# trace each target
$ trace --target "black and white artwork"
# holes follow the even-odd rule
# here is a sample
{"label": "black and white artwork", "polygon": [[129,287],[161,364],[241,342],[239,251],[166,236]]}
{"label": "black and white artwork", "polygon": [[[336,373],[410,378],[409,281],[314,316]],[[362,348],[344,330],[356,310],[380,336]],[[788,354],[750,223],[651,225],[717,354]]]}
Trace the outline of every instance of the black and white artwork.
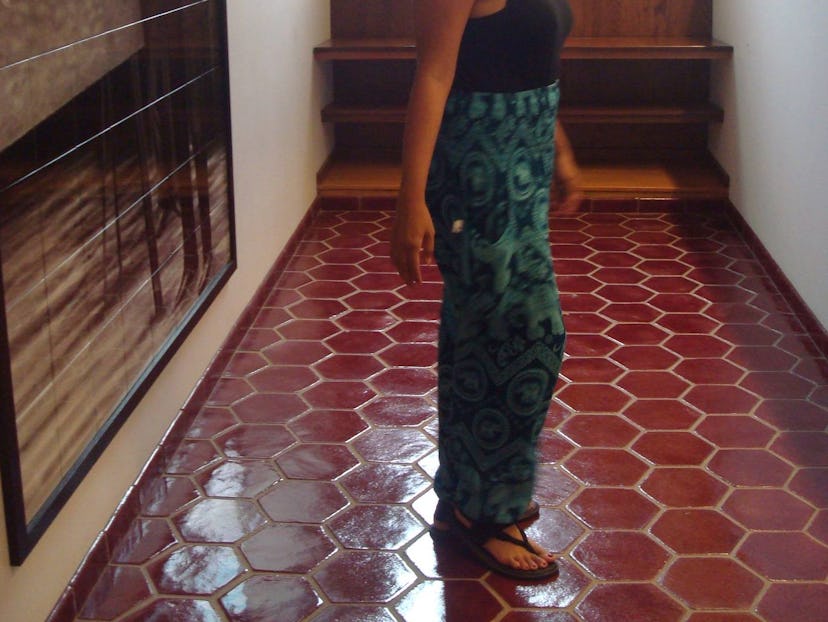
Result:
{"label": "black and white artwork", "polygon": [[0,316],[0,436],[4,500],[12,563],[20,563],[233,270],[235,263],[227,74],[225,4],[221,1],[106,0],[0,0],[0,291],[3,304]]}

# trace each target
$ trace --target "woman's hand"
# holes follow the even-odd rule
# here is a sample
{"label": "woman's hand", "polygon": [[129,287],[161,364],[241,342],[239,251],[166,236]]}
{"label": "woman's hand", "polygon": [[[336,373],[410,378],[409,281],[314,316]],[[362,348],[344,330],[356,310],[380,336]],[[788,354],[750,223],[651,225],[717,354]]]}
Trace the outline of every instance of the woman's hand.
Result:
{"label": "woman's hand", "polygon": [[421,265],[433,262],[435,230],[430,215],[425,204],[421,202],[406,205],[401,198],[397,207],[391,232],[391,258],[400,275],[406,284],[422,283]]}
{"label": "woman's hand", "polygon": [[552,188],[551,209],[558,213],[570,214],[578,211],[585,197],[582,185],[580,170],[576,161],[569,139],[559,121],[556,128],[555,147],[555,170]]}
{"label": "woman's hand", "polygon": [[552,195],[551,208],[555,213],[564,214],[572,214],[578,212],[585,197],[581,182],[580,174],[577,173],[565,179],[556,175],[552,190]]}

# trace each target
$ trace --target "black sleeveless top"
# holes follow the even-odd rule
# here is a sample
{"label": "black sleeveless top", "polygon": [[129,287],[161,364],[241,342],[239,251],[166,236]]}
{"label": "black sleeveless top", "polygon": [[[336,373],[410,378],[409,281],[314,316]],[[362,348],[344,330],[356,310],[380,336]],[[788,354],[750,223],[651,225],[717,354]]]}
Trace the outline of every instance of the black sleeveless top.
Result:
{"label": "black sleeveless top", "polygon": [[464,91],[501,92],[515,92],[548,86],[558,79],[561,48],[572,27],[572,12],[567,0],[507,0],[506,8],[489,16],[469,19],[461,42],[453,88]]}

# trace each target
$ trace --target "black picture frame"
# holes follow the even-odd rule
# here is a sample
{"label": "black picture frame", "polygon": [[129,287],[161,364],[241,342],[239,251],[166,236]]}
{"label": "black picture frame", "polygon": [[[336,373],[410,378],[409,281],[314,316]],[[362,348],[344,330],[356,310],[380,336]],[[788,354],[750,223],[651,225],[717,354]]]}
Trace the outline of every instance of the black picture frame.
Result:
{"label": "black picture frame", "polygon": [[[141,240],[142,248],[169,244],[180,266],[172,297],[166,289],[163,257],[147,271],[150,275],[147,287],[156,295],[152,328],[159,346],[142,359],[131,376],[125,371],[128,389],[117,396],[114,407],[80,448],[58,483],[34,512],[26,506],[24,495],[26,483],[21,463],[21,444],[16,409],[13,350],[11,343],[2,253],[0,257],[0,389],[0,465],[10,561],[13,566],[22,563],[211,304],[236,269],[236,252],[229,84],[226,0],[194,0],[188,1],[133,0],[140,6],[141,20],[112,27],[112,33],[127,28],[140,28],[144,43],[140,50],[89,86],[7,148],[0,150],[0,227],[15,207],[4,203],[4,197],[20,195],[23,182],[37,183],[37,174],[82,146],[94,145],[97,162],[112,178],[122,174],[126,161],[140,160],[144,183],[136,196],[135,210],[144,209],[149,223],[160,214],[165,214],[168,222],[144,227],[145,238],[152,229],[159,239]],[[87,119],[92,100],[103,118]],[[152,156],[134,159],[129,154],[134,147]],[[118,231],[118,249],[129,247],[129,240]],[[49,148],[37,135],[49,131]],[[149,179],[151,166],[158,178]],[[120,277],[129,271],[121,265]],[[126,135],[128,144],[119,141]]]}

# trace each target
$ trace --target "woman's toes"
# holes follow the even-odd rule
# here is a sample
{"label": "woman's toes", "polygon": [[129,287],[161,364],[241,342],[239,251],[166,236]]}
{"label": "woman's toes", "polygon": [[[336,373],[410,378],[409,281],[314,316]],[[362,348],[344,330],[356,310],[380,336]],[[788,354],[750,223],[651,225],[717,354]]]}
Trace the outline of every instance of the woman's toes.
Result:
{"label": "woman's toes", "polygon": [[523,557],[517,560],[521,569],[526,570],[536,570],[540,568],[544,568],[549,564],[540,557],[532,556],[530,557]]}

